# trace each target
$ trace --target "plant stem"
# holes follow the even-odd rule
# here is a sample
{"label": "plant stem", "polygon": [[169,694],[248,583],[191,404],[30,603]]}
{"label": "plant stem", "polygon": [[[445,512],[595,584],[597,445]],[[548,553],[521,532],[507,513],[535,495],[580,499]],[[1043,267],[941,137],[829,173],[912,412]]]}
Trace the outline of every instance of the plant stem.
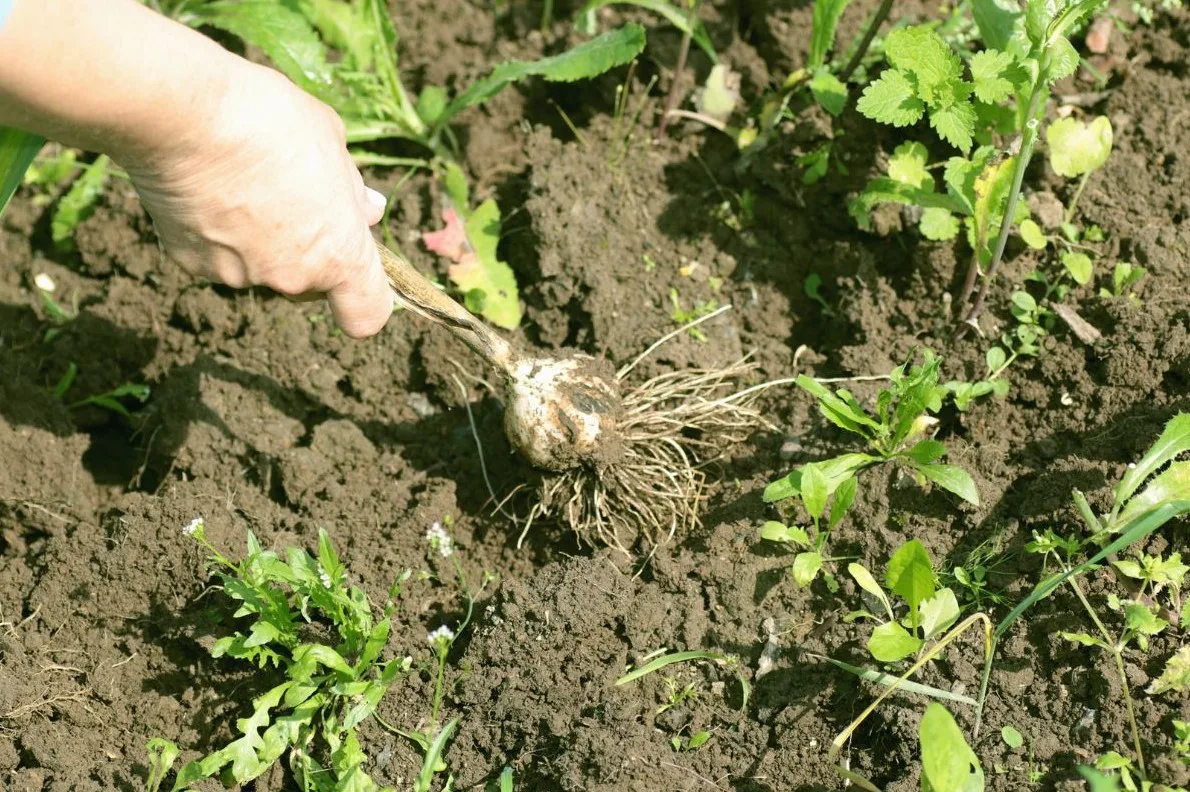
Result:
{"label": "plant stem", "polygon": [[855,52],[842,71],[838,76],[841,82],[846,83],[861,63],[877,33],[879,29],[889,16],[894,0],[883,0],[872,20]]}
{"label": "plant stem", "polygon": [[1067,225],[1072,222],[1078,202],[1092,172],[1087,170],[1082,176],[1070,203],[1066,210],[1064,217],[1064,221]]}
{"label": "plant stem", "polygon": [[[1040,69],[1032,90],[1021,140],[1021,146],[1014,165],[1013,179],[995,248],[987,271],[984,276],[973,304],[964,320],[966,324],[974,326],[983,308],[988,287],[997,273],[1012,226],[1016,205],[1019,198],[1025,172],[1030,161],[1040,122],[1036,117],[1046,91],[1046,74],[1048,70],[1044,67]],[[966,289],[959,300],[959,306],[965,305],[971,293]],[[973,284],[975,279],[969,276],[967,280]]]}
{"label": "plant stem", "polygon": [[659,122],[656,141],[664,140],[672,111],[676,109],[679,99],[679,89],[688,57],[694,28],[697,22],[697,11],[701,0],[692,0],[690,7],[687,25],[683,35],[673,77],[667,96],[663,112]]}
{"label": "plant stem", "polygon": [[440,709],[443,693],[444,670],[450,643],[438,651],[438,669],[435,687],[434,698],[432,708],[431,723],[433,728],[436,732],[438,725],[438,714]]}
{"label": "plant stem", "polygon": [[554,0],[544,0],[540,25],[540,29],[542,33],[546,33],[552,27],[554,10]]}

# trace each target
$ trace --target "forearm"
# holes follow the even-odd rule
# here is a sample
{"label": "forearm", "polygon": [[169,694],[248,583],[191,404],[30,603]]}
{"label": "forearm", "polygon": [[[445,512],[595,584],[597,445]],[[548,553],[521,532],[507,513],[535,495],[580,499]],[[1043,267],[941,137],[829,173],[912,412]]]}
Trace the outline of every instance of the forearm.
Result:
{"label": "forearm", "polygon": [[0,33],[0,125],[20,127],[73,146],[107,153],[131,167],[148,167],[175,147],[185,146],[194,131],[210,125],[219,111],[220,101],[240,71],[256,68],[194,31],[150,11],[133,0],[17,0]]}

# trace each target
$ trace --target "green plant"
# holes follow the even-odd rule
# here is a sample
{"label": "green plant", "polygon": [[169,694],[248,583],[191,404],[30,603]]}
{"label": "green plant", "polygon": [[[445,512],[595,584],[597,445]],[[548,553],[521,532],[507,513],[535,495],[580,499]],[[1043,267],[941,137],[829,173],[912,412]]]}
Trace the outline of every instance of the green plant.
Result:
{"label": "green plant", "polygon": [[698,661],[708,662],[731,670],[740,682],[742,695],[741,711],[746,711],[751,692],[751,686],[741,672],[738,658],[718,652],[705,650],[690,650],[670,653],[662,653],[650,658],[644,664],[629,670],[615,681],[617,687],[627,684],[675,663]]}
{"label": "green plant", "polygon": [[659,15],[685,35],[689,35],[692,42],[704,52],[712,64],[717,64],[719,59],[705,27],[696,14],[691,14],[689,9],[695,5],[690,3],[685,9],[664,0],[589,0],[576,15],[575,28],[584,35],[595,35],[598,28],[596,13],[600,8],[612,5],[630,5],[650,11]]}
{"label": "green plant", "polygon": [[671,740],[671,745],[676,752],[684,752],[695,751],[703,745],[710,739],[712,735],[710,731],[703,730],[694,734],[684,741],[680,735],[674,736]]}
{"label": "green plant", "polygon": [[952,581],[957,590],[965,591],[967,600],[977,608],[981,607],[987,601],[997,604],[1006,604],[1007,600],[1003,595],[990,588],[991,576],[997,574],[997,568],[1007,560],[999,538],[993,537],[982,542],[970,551],[961,563],[956,563],[949,571],[940,573],[939,578]]}
{"label": "green plant", "polygon": [[451,124],[462,111],[483,103],[511,84],[536,75],[550,81],[569,82],[589,78],[632,60],[644,48],[644,30],[638,25],[629,25],[583,43],[566,52],[536,61],[510,61],[498,65],[487,75],[450,98],[442,86],[426,86],[415,98],[406,88],[399,72],[398,37],[385,3],[380,0],[221,0],[193,7],[188,18],[193,25],[209,25],[228,32],[259,48],[285,75],[336,110],[346,123],[348,143],[356,144],[392,138],[409,140],[429,151],[430,159],[390,157],[373,151],[357,150],[355,156],[360,163],[429,169],[440,177],[457,214],[455,229],[448,217],[446,233],[457,234],[461,228],[470,249],[467,261],[453,255],[450,275],[469,303],[495,324],[511,328],[519,324],[521,314],[513,272],[495,256],[501,219],[495,201],[486,201],[472,212]]}
{"label": "green plant", "polygon": [[[246,556],[238,562],[226,557],[208,542],[201,517],[184,529],[209,553],[207,566],[220,581],[218,588],[238,604],[234,617],[251,620],[214,643],[211,656],[240,659],[262,668],[272,666],[280,671],[285,680],[253,700],[251,716],[236,721],[241,736],[220,750],[179,768],[172,790],[187,790],[194,782],[220,773],[225,782],[242,784],[261,775],[288,751],[290,766],[305,790],[377,790],[364,769],[366,758],[356,734],[359,724],[372,715],[388,688],[410,665],[409,658],[381,661],[391,631],[390,615],[403,578],[394,583],[380,619],[362,589],[347,584],[347,572],[325,531],[320,531],[317,558],[299,548],[289,548],[284,561],[275,552],[265,551],[250,531]],[[176,747],[160,739],[150,741],[150,790],[154,790],[178,754]],[[311,640],[303,625],[317,620],[330,625],[339,639],[333,644]],[[314,757],[315,750],[326,753],[321,761]]]}
{"label": "green plant", "polygon": [[867,643],[868,652],[879,662],[894,662],[919,652],[930,641],[943,635],[958,619],[960,612],[956,597],[950,588],[938,589],[934,568],[928,553],[918,540],[912,539],[900,547],[891,557],[886,568],[885,583],[891,592],[899,596],[905,603],[905,614],[898,618],[889,598],[871,573],[859,563],[849,563],[848,572],[861,588],[876,599],[883,608],[883,616],[861,609],[848,614],[847,620],[866,619],[878,622]]}
{"label": "green plant", "polygon": [[1120,261],[1115,265],[1110,286],[1101,288],[1099,292],[1100,297],[1113,298],[1126,297],[1134,303],[1139,303],[1139,299],[1134,292],[1134,288],[1144,277],[1147,273],[1146,269],[1130,262]]}
{"label": "green plant", "polygon": [[953,717],[945,707],[936,702],[930,702],[918,726],[922,760],[922,792],[982,792],[985,787],[984,775],[978,758],[967,742]]}
{"label": "green plant", "polygon": [[0,126],[0,215],[2,215],[13,195],[21,184],[28,168],[45,142],[44,138],[15,128]]}
{"label": "green plant", "polygon": [[[133,398],[143,404],[149,397],[151,393],[150,386],[136,383],[126,383],[108,391],[87,397],[69,404],[69,409],[77,409],[88,406],[98,406],[130,419],[131,415],[120,399]],[[55,387],[54,393],[63,397],[74,380],[77,371],[77,367],[72,371],[68,366],[68,371]]]}
{"label": "green plant", "polygon": [[[669,294],[671,309],[670,317],[674,323],[680,326],[684,326],[716,311],[719,306],[716,300],[695,301],[691,309],[685,309],[682,304],[678,289],[671,287]],[[691,337],[700,342],[706,342],[707,338],[704,331],[697,327],[691,327],[687,330]]]}
{"label": "green plant", "polygon": [[699,695],[697,684],[693,682],[681,687],[675,678],[663,676],[662,678],[667,690],[666,702],[655,711],[655,715],[659,715],[687,701],[695,701]]}
{"label": "green plant", "polygon": [[1173,751],[1184,765],[1190,766],[1190,722],[1174,719],[1172,723],[1174,735]]}

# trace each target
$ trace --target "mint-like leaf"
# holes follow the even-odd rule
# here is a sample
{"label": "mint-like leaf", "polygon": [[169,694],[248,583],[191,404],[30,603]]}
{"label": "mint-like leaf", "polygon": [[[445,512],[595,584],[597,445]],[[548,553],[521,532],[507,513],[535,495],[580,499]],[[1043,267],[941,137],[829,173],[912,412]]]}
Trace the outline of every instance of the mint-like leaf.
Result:
{"label": "mint-like leaf", "polygon": [[859,112],[870,119],[897,127],[904,127],[915,123],[921,119],[926,106],[916,95],[915,88],[908,76],[899,71],[890,69],[885,71],[881,76],[866,87],[857,105]]}

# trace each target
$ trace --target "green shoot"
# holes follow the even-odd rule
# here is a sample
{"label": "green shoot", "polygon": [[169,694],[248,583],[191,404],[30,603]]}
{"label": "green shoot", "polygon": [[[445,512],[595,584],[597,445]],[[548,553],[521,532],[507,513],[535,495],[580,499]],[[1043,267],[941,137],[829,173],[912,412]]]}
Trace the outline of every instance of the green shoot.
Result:
{"label": "green shoot", "polygon": [[[719,307],[718,302],[714,300],[696,301],[691,309],[683,308],[678,289],[670,287],[669,296],[672,308],[670,316],[674,323],[680,326],[684,326],[693,322],[716,311]],[[689,327],[688,332],[694,340],[706,343],[707,337],[702,329],[697,327]]]}
{"label": "green shoot", "polygon": [[683,687],[679,687],[678,681],[671,677],[662,677],[667,689],[667,701],[655,711],[655,715],[660,715],[667,711],[676,707],[687,701],[695,701],[699,695],[696,683],[690,683]]}
{"label": "green shoot", "polygon": [[578,31],[586,35],[594,35],[597,30],[596,12],[600,8],[611,5],[629,5],[638,7],[660,15],[680,32],[691,37],[692,42],[702,50],[713,64],[719,64],[719,59],[708,34],[703,24],[696,15],[692,17],[684,10],[665,0],[589,0],[578,13],[575,26]]}
{"label": "green shoot", "polygon": [[[325,531],[320,531],[317,558],[298,548],[288,548],[285,560],[263,548],[249,531],[247,555],[239,562],[229,559],[207,541],[203,519],[197,518],[184,531],[209,552],[208,567],[219,580],[222,592],[240,604],[234,617],[252,620],[229,636],[218,639],[211,649],[212,656],[236,658],[263,668],[272,666],[281,671],[285,680],[252,701],[253,714],[236,722],[241,736],[223,748],[199,760],[189,762],[178,771],[172,791],[186,790],[196,781],[219,774],[226,783],[244,784],[262,775],[288,751],[291,768],[305,788],[376,789],[364,769],[367,760],[356,735],[357,726],[373,714],[385,692],[410,665],[410,659],[381,660],[391,629],[392,598],[401,591],[398,579],[379,620],[362,589],[347,584],[347,572]],[[150,792],[154,792],[177,754],[176,749],[156,739],[150,742]],[[337,644],[309,642],[301,624],[317,620],[329,623],[338,635]],[[429,751],[438,759],[451,727],[441,732]],[[326,750],[328,762],[315,760],[313,750]]]}
{"label": "green shoot", "polygon": [[821,293],[822,277],[815,272],[811,272],[806,278],[804,282],[803,289],[806,296],[817,303],[820,307],[824,315],[830,317],[835,315],[835,311],[824,298]]}
{"label": "green shoot", "polygon": [[55,245],[64,250],[73,250],[73,234],[78,225],[91,214],[111,175],[111,161],[106,155],[101,155],[87,167],[60,200],[51,220],[51,235]]}
{"label": "green shoot", "polygon": [[2,215],[13,195],[21,184],[26,172],[44,143],[43,138],[21,130],[8,127],[0,127],[0,215]]}
{"label": "green shoot", "polygon": [[1118,261],[1114,268],[1110,287],[1100,288],[1099,296],[1106,298],[1113,298],[1126,297],[1135,304],[1139,304],[1139,298],[1134,294],[1134,289],[1147,273],[1146,269],[1130,262]]}
{"label": "green shoot", "polygon": [[695,751],[707,742],[712,736],[711,732],[705,730],[696,733],[684,741],[680,736],[674,736],[671,740],[671,745],[675,752],[684,752]]}
{"label": "green shoot", "polygon": [[[95,406],[103,408],[127,418],[131,418],[131,414],[120,400],[127,398],[133,398],[143,404],[149,398],[151,390],[148,385],[132,383],[126,383],[109,391],[82,399],[68,405],[69,409],[77,409],[88,406]],[[60,380],[55,389],[55,393],[61,388],[64,394],[74,380],[71,376],[67,382]]]}
{"label": "green shoot", "polygon": [[922,759],[922,792],[982,792],[984,788],[984,776],[978,758],[968,744],[952,715],[940,704],[932,701],[927,707],[919,725],[919,736]]}
{"label": "green shoot", "polygon": [[911,539],[896,551],[890,559],[885,573],[885,585],[905,602],[906,610],[904,617],[897,617],[891,600],[870,572],[859,563],[850,563],[848,572],[862,589],[874,598],[883,608],[883,615],[878,615],[865,610],[853,611],[846,620],[869,619],[878,622],[869,639],[867,647],[873,658],[881,662],[895,662],[917,653],[930,641],[941,636],[959,619],[960,609],[952,589],[936,587],[936,574],[927,551],[917,539]]}
{"label": "green shoot", "polygon": [[1005,725],[1001,730],[1001,736],[1005,744],[1011,749],[1015,750],[1020,748],[1024,743],[1024,738],[1020,731],[1011,725]]}
{"label": "green shoot", "polygon": [[895,687],[906,692],[922,695],[935,699],[955,702],[974,707],[978,702],[968,696],[932,686],[910,681],[899,679],[881,671],[854,666],[834,658],[821,657],[825,660],[839,668],[867,681],[883,685],[887,687]]}
{"label": "green shoot", "polygon": [[727,668],[734,672],[741,685],[742,697],[741,710],[746,712],[751,693],[751,686],[741,672],[738,658],[718,652],[703,650],[690,650],[665,654],[654,658],[642,666],[629,670],[614,682],[616,686],[622,686],[675,663],[694,661],[704,661]]}
{"label": "green shoot", "polygon": [[499,781],[500,785],[499,792],[514,792],[513,780],[513,772],[511,767],[505,767],[501,773]]}

